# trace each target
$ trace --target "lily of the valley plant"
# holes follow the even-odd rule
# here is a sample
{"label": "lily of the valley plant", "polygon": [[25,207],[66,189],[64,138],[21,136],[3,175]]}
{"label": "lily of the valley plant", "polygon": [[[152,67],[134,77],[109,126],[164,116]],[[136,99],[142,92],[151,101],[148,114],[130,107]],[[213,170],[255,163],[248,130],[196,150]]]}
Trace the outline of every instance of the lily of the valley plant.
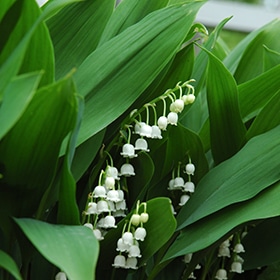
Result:
{"label": "lily of the valley plant", "polygon": [[280,21],[276,20],[249,34],[231,50],[219,35],[230,18],[223,20],[212,32],[194,19],[204,2],[175,0],[124,0],[117,4],[114,0],[51,0],[41,8],[34,0],[2,0],[0,14],[0,279],[32,280],[152,279],[164,280],[175,279],[250,279],[263,280],[279,270],[280,196],[280,45],[279,36]]}

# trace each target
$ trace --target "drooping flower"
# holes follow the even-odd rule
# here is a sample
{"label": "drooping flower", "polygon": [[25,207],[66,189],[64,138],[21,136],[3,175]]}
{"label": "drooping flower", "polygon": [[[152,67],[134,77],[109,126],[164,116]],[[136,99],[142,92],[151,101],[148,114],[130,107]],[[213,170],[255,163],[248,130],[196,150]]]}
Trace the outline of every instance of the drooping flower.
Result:
{"label": "drooping flower", "polygon": [[101,200],[97,202],[97,212],[100,213],[106,212],[110,212],[109,206],[107,201],[103,200]]}
{"label": "drooping flower", "polygon": [[111,265],[117,268],[126,268],[126,261],[125,256],[121,255],[117,255],[114,259],[114,263]]}
{"label": "drooping flower", "polygon": [[229,247],[223,246],[219,246],[218,255],[218,257],[226,257],[230,258],[230,256],[231,256]]}
{"label": "drooping flower", "polygon": [[183,188],[184,186],[184,179],[181,177],[176,177],[174,180],[173,190],[174,189]]}
{"label": "drooping flower", "polygon": [[89,202],[88,205],[88,206],[85,212],[86,215],[97,214],[99,213],[97,207],[97,203],[93,202]]}
{"label": "drooping flower", "polygon": [[168,123],[172,125],[177,125],[178,119],[178,114],[174,112],[170,112],[167,117]]}
{"label": "drooping flower", "polygon": [[146,229],[142,227],[138,227],[134,233],[134,236],[136,240],[144,241],[145,238],[147,233],[146,234]]}
{"label": "drooping flower", "polygon": [[137,157],[137,154],[135,154],[135,149],[133,145],[128,143],[127,143],[123,145],[121,155],[126,158],[132,158]]}
{"label": "drooping flower", "polygon": [[107,176],[105,180],[105,187],[108,189],[114,189],[115,185],[115,181],[114,177],[108,176]]}
{"label": "drooping flower", "polygon": [[245,252],[244,246],[240,243],[237,243],[234,247],[233,251],[236,253],[241,253]]}
{"label": "drooping flower", "polygon": [[134,245],[130,246],[128,253],[128,257],[136,257],[140,258],[142,256],[141,253],[140,249],[138,245]]}
{"label": "drooping flower", "polygon": [[118,190],[109,190],[107,194],[107,200],[115,202],[118,202],[122,200],[119,198],[119,194]]}
{"label": "drooping flower", "polygon": [[184,263],[190,263],[192,258],[192,255],[194,254],[190,253],[189,254],[185,254],[183,260]]}
{"label": "drooping flower", "polygon": [[155,139],[162,139],[161,131],[159,127],[160,126],[154,125],[152,127],[152,138]]}
{"label": "drooping flower", "polygon": [[194,164],[190,163],[188,163],[187,165],[186,163],[185,172],[189,175],[194,175],[195,168]]}
{"label": "drooping flower", "polygon": [[179,206],[182,206],[186,204],[186,203],[190,198],[190,196],[186,194],[184,194],[180,197],[180,201]]}
{"label": "drooping flower", "polygon": [[195,186],[193,182],[186,182],[183,187],[185,189],[182,189],[186,192],[188,192],[193,193],[195,190]]}
{"label": "drooping flower", "polygon": [[157,122],[158,126],[161,130],[166,130],[168,123],[168,121],[166,117],[165,116],[161,116],[161,118],[160,116]]}
{"label": "drooping flower", "polygon": [[142,138],[138,138],[135,143],[135,150],[139,150],[147,152],[151,151],[148,148],[148,144],[146,140]]}
{"label": "drooping flower", "polygon": [[67,277],[65,273],[63,272],[58,272],[55,277],[55,280],[67,280]]}
{"label": "drooping flower", "polygon": [[144,212],[140,214],[140,222],[142,223],[146,223],[147,222],[149,218],[149,214]]}
{"label": "drooping flower", "polygon": [[188,95],[184,95],[182,96],[182,100],[183,100],[185,105],[192,104],[195,100],[195,95],[193,94],[186,94]]}
{"label": "drooping flower", "polygon": [[113,216],[109,215],[104,218],[104,223],[103,227],[106,228],[116,228],[117,226],[115,224],[115,218]]}
{"label": "drooping flower", "polygon": [[131,164],[127,163],[126,163],[122,165],[120,171],[120,176],[124,176],[128,177],[133,176],[135,175],[134,168]]}
{"label": "drooping flower", "polygon": [[116,167],[110,166],[108,165],[106,169],[106,177],[112,177],[116,180],[117,180],[121,179],[118,177],[118,169]]}
{"label": "drooping flower", "polygon": [[133,244],[133,242],[134,238],[132,233],[130,232],[124,232],[122,236],[123,242],[128,245],[132,246]]}
{"label": "drooping flower", "polygon": [[225,280],[229,279],[227,277],[227,271],[224,269],[220,269],[216,272],[215,279],[221,280]]}
{"label": "drooping flower", "polygon": [[184,107],[184,105],[185,105],[183,100],[181,99],[176,99],[175,101],[171,103],[170,107],[170,111],[172,112],[179,113],[183,111]]}
{"label": "drooping flower", "polygon": [[92,231],[93,229],[93,225],[90,223],[85,223],[84,226],[90,228]]}
{"label": "drooping flower", "polygon": [[135,257],[128,257],[126,261],[126,268],[129,269],[138,269],[137,264],[137,258]]}
{"label": "drooping flower", "polygon": [[149,125],[145,123],[141,123],[140,131],[139,135],[140,133],[140,137],[141,136],[149,138],[152,138],[152,127]]}
{"label": "drooping flower", "polygon": [[138,214],[133,214],[131,217],[131,224],[135,226],[138,226],[140,223],[140,215]]}
{"label": "drooping flower", "polygon": [[232,263],[231,266],[231,272],[242,273],[245,271],[242,269],[242,263],[236,261]]}
{"label": "drooping flower", "polygon": [[93,191],[93,197],[96,198],[105,198],[106,196],[106,188],[103,186],[99,185],[95,187]]}
{"label": "drooping flower", "polygon": [[101,232],[100,229],[96,229],[98,228],[94,229],[93,228],[93,232],[96,238],[96,239],[100,241],[104,239],[104,237],[103,237]]}

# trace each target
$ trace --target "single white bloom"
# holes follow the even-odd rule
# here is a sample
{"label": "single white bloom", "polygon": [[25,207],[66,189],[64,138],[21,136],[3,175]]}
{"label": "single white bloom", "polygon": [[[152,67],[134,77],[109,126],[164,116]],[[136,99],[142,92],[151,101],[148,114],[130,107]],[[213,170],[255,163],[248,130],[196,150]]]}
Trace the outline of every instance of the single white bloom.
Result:
{"label": "single white bloom", "polygon": [[108,165],[106,169],[106,176],[108,177],[112,177],[116,180],[117,180],[121,179],[118,177],[118,169],[115,167],[110,166]]}
{"label": "single white bloom", "polygon": [[130,246],[129,244],[125,244],[122,238],[119,238],[117,242],[117,249],[115,250],[122,252],[128,252],[128,251],[130,247]]}
{"label": "single white bloom", "polygon": [[135,134],[139,134],[140,136],[141,126],[146,123],[142,122],[137,122],[136,124],[135,122],[134,131]]}
{"label": "single white bloom", "polygon": [[126,210],[127,209],[126,202],[125,200],[120,200],[122,201],[116,202],[115,206],[116,210]]}
{"label": "single white bloom", "polygon": [[227,271],[224,269],[220,269],[216,272],[215,279],[221,280],[225,280],[229,279],[227,277]]}
{"label": "single white bloom", "polygon": [[101,231],[98,229],[93,229],[93,232],[96,238],[96,239],[100,241],[104,239],[104,237],[102,235]]}
{"label": "single white bloom", "polygon": [[141,255],[140,249],[138,245],[134,245],[130,246],[128,253],[128,257],[139,257],[140,259]]}
{"label": "single white bloom", "polygon": [[117,255],[114,259],[114,263],[111,265],[117,268],[126,268],[126,260],[124,256],[122,255]]}
{"label": "single white bloom", "polygon": [[152,128],[152,138],[155,139],[162,139],[161,131],[159,127],[157,125],[153,125]]}
{"label": "single white bloom", "polygon": [[93,195],[94,193],[93,197],[96,198],[105,198],[106,196],[106,188],[103,186],[96,186],[93,191]]}
{"label": "single white bloom", "polygon": [[142,214],[141,212],[140,218],[140,222],[145,223],[147,222],[149,218],[149,214],[144,212]]}
{"label": "single white bloom", "polygon": [[124,200],[124,191],[122,190],[117,190],[118,192],[118,194],[120,201]]}
{"label": "single white bloom", "polygon": [[186,182],[183,187],[184,187],[184,191],[187,192],[193,193],[195,190],[195,186],[193,182]]}
{"label": "single white bloom", "polygon": [[184,186],[184,179],[181,177],[177,177],[174,179],[174,183],[173,187],[174,189],[183,188]]}
{"label": "single white bloom", "polygon": [[151,151],[148,148],[148,144],[146,140],[142,138],[138,138],[135,143],[135,150],[139,150],[147,152]]}
{"label": "single white bloom", "polygon": [[130,232],[124,232],[122,236],[123,242],[128,245],[132,246],[133,244],[133,242],[134,238],[132,233]]}
{"label": "single white bloom", "polygon": [[67,277],[65,273],[63,272],[58,272],[55,277],[55,280],[67,280]]}
{"label": "single white bloom", "polygon": [[85,223],[84,226],[90,228],[92,231],[93,229],[93,225],[90,223]]}
{"label": "single white bloom", "polygon": [[141,123],[140,134],[139,132],[140,136],[143,136],[148,138],[152,138],[152,127],[149,125],[145,123]]}
{"label": "single white bloom", "polygon": [[86,215],[94,214],[98,214],[99,213],[97,209],[97,203],[93,202],[89,202],[88,205],[87,210],[85,212]]}
{"label": "single white bloom", "polygon": [[131,224],[135,226],[138,226],[140,222],[140,215],[138,214],[133,214],[131,217]]}
{"label": "single white bloom", "polygon": [[182,206],[186,204],[186,203],[190,198],[190,196],[185,194],[181,196],[179,206]]}
{"label": "single white bloom", "polygon": [[169,182],[169,185],[168,190],[174,190],[175,188],[174,187],[175,179],[171,179]]}
{"label": "single white bloom", "polygon": [[178,114],[174,112],[170,112],[167,117],[168,123],[172,125],[177,125],[178,119]]}
{"label": "single white bloom", "polygon": [[185,254],[184,257],[183,262],[186,263],[190,263],[192,258],[192,255],[194,254],[190,253],[189,254]]}
{"label": "single white bloom", "polygon": [[237,253],[241,253],[245,252],[244,246],[240,243],[237,243],[234,247],[233,251]]}
{"label": "single white bloom", "polygon": [[221,243],[220,246],[221,247],[229,247],[230,245],[230,241],[231,240],[227,239]]}
{"label": "single white bloom", "polygon": [[105,217],[104,220],[104,226],[102,227],[107,228],[116,228],[117,226],[115,224],[115,218],[113,216],[109,215]]}
{"label": "single white bloom", "polygon": [[124,144],[122,148],[122,152],[120,153],[123,157],[128,158],[126,157],[130,158],[133,158],[138,156],[135,153],[135,149],[133,145],[128,143],[127,143],[125,144]]}
{"label": "single white bloom", "polygon": [[195,95],[193,94],[186,94],[188,95],[184,95],[182,96],[182,100],[183,100],[185,105],[192,104],[195,100]]}
{"label": "single white bloom", "polygon": [[166,117],[165,116],[161,116],[161,118],[160,116],[157,122],[158,126],[161,130],[166,130],[168,123],[168,121]]}
{"label": "single white bloom", "polygon": [[120,171],[120,176],[127,176],[125,177],[133,176],[135,175],[134,168],[131,164],[127,163],[126,163],[122,165]]}
{"label": "single white bloom", "polygon": [[137,264],[137,258],[135,257],[128,257],[126,261],[126,268],[129,269],[138,269]]}
{"label": "single white bloom", "polygon": [[230,258],[230,256],[231,256],[229,247],[221,246],[220,245],[218,253],[218,257],[226,257]]}
{"label": "single white bloom", "polygon": [[233,262],[231,265],[231,272],[241,273],[245,271],[242,269],[242,264],[239,262]]}
{"label": "single white bloom", "polygon": [[105,180],[105,187],[108,189],[114,189],[115,185],[115,181],[114,177],[108,176],[107,176]]}
{"label": "single white bloom", "polygon": [[109,207],[107,201],[103,200],[101,200],[97,202],[97,212],[100,213],[106,212],[110,212]]}
{"label": "single white bloom", "polygon": [[185,105],[183,100],[181,99],[176,99],[175,101],[171,103],[170,107],[170,111],[172,112],[179,113],[183,111],[184,107],[184,105]]}
{"label": "single white bloom", "polygon": [[144,241],[145,238],[147,234],[146,231],[146,229],[142,227],[138,227],[134,233],[134,236],[136,240]]}
{"label": "single white bloom", "polygon": [[109,192],[108,190],[107,196],[107,200],[110,201],[117,202],[122,200],[119,198],[119,192],[116,190],[110,190]]}
{"label": "single white bloom", "polygon": [[118,211],[117,209],[114,213],[113,211],[113,216],[116,217],[126,217],[127,216],[125,211],[120,209]]}
{"label": "single white bloom", "polygon": [[194,175],[195,168],[194,164],[190,163],[188,163],[187,165],[186,163],[185,172],[189,175]]}

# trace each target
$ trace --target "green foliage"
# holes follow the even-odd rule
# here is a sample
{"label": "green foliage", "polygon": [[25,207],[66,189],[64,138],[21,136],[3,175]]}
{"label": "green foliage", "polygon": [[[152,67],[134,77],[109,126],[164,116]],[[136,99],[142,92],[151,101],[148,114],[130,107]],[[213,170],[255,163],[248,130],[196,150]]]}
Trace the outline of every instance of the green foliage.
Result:
{"label": "green foliage", "polygon": [[[224,25],[231,19],[226,17],[209,35],[203,24],[193,22],[203,1],[146,1],[124,0],[118,5],[112,0],[51,0],[41,8],[32,0],[2,0],[0,16],[1,39],[0,44],[0,279],[54,279],[65,272],[67,279],[171,279],[175,277],[185,279],[192,273],[200,280],[214,279],[217,271],[222,268],[228,272],[228,279],[242,279],[230,269],[233,262],[239,262],[247,279],[270,279],[270,273],[277,272],[279,259],[279,208],[280,98],[279,61],[280,47],[278,38],[279,20],[275,20],[249,34],[235,46],[229,48],[221,37]],[[231,257],[217,257],[221,243],[226,240],[231,247]],[[137,146],[139,139],[145,146],[126,156],[126,144]],[[246,252],[236,252],[234,245],[243,243]],[[133,168],[129,177],[123,169],[128,164]],[[151,126],[159,130],[159,135],[150,134]],[[183,262],[187,254],[193,254],[191,262]],[[132,241],[125,241],[125,233],[132,236]],[[169,124],[163,125],[166,116]]]}

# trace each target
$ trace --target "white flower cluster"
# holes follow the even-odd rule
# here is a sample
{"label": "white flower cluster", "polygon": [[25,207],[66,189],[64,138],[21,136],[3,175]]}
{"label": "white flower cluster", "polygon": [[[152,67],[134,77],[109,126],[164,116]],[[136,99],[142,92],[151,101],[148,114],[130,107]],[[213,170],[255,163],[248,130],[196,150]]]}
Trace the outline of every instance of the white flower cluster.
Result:
{"label": "white flower cluster", "polygon": [[233,253],[233,260],[231,264],[230,272],[240,273],[244,272],[243,268],[242,267],[244,261],[242,257],[238,254],[245,252],[244,247],[240,241],[239,241],[231,248],[231,246],[232,236],[229,238],[221,243],[218,249],[218,257],[222,257],[223,259],[222,264],[222,268],[218,269],[215,276],[215,279],[222,280],[226,280],[228,279],[227,275],[227,271],[224,267],[224,259],[227,258],[231,258],[231,250]]}
{"label": "white flower cluster", "polygon": [[[87,206],[83,214],[86,216],[86,223],[83,225],[92,229],[94,234],[98,240],[102,240],[108,229],[117,227],[115,217],[125,217],[127,208],[126,203],[124,192],[120,186],[119,179],[119,173],[116,167],[108,165],[105,171],[102,170],[100,174],[99,179],[98,185],[94,188],[93,192],[89,194]],[[116,188],[116,184],[118,185]]]}
{"label": "white flower cluster", "polygon": [[185,167],[184,173],[186,173],[188,178],[185,182],[185,179],[181,176],[181,172],[180,168],[181,164],[179,163],[177,170],[177,174],[176,178],[173,169],[173,178],[169,181],[169,185],[168,190],[172,191],[179,190],[183,193],[182,194],[180,198],[179,206],[181,206],[185,205],[190,198],[190,196],[195,190],[195,184],[191,181],[191,176],[193,176],[195,171],[195,167],[190,158],[189,159],[189,163],[186,164]]}
{"label": "white flower cluster", "polygon": [[[138,200],[135,213],[131,217],[128,226],[127,231],[126,228],[127,224],[125,224],[123,229],[122,236],[118,239],[117,244],[117,248],[116,250],[120,253],[114,258],[114,262],[112,265],[117,268],[133,269],[137,269],[138,258],[141,258],[141,251],[139,245],[139,241],[144,241],[147,234],[146,230],[143,225],[148,221],[149,217],[146,207],[146,203],[140,204]],[[139,209],[142,204],[144,206],[144,210],[140,215]]]}

